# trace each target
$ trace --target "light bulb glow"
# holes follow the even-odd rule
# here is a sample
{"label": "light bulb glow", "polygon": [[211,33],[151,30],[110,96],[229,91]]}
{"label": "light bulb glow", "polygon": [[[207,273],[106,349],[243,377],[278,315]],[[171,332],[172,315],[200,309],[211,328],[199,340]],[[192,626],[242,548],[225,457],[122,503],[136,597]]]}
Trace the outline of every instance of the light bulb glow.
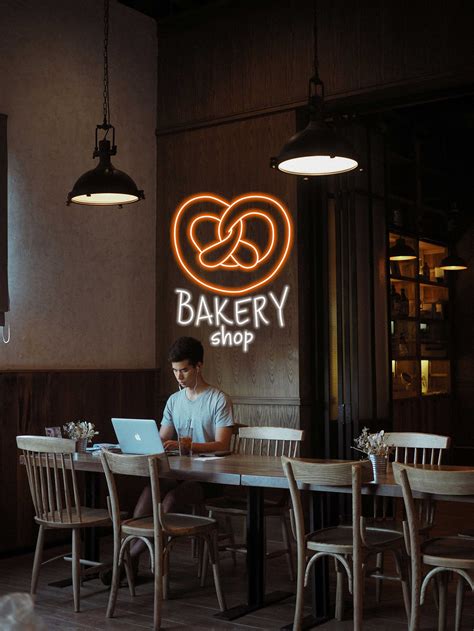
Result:
{"label": "light bulb glow", "polygon": [[78,195],[69,200],[73,203],[85,205],[95,205],[100,206],[115,205],[119,204],[120,205],[128,204],[136,202],[139,198],[134,195],[119,193],[93,193],[89,195]]}
{"label": "light bulb glow", "polygon": [[413,260],[417,258],[415,255],[399,255],[393,256],[394,255],[390,256],[390,260],[395,261],[404,261]]}
{"label": "light bulb glow", "polygon": [[446,266],[442,266],[441,269],[449,271],[453,271],[466,270],[467,268],[467,266],[457,265],[444,265]]}
{"label": "light bulb glow", "polygon": [[332,157],[328,155],[315,155],[311,156],[303,156],[282,161],[278,166],[279,170],[286,173],[305,176],[313,176],[335,174],[343,173],[351,171],[358,166],[358,162],[353,159],[340,156],[336,156]]}

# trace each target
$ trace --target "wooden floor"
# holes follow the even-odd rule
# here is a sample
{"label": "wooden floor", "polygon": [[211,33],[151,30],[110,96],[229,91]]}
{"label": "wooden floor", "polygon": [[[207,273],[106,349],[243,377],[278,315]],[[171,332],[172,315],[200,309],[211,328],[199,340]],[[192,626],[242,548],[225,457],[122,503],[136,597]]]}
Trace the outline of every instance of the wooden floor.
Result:
{"label": "wooden floor", "polygon": [[[152,583],[139,585],[136,598],[131,598],[126,587],[120,588],[115,619],[105,619],[108,589],[97,579],[84,583],[82,590],[81,613],[73,614],[72,591],[70,587],[62,589],[48,586],[48,582],[69,576],[70,568],[66,562],[59,560],[46,565],[42,568],[36,603],[36,612],[41,617],[49,631],[135,630],[152,628]],[[171,599],[164,603],[163,629],[247,630],[278,629],[292,620],[294,608],[294,598],[290,598],[277,605],[269,607],[230,623],[217,620],[212,616],[217,612],[217,603],[211,577],[206,587],[200,588],[196,573],[196,562],[190,558],[190,543],[177,544],[171,560]],[[364,628],[368,631],[400,631],[407,627],[398,584],[385,582],[382,604],[378,606],[373,602],[374,584],[368,580],[364,613]],[[0,594],[28,591],[32,561],[32,554],[0,560]],[[222,557],[221,568],[228,606],[237,605],[245,599],[246,578],[244,557],[239,557],[235,568],[230,557]],[[285,561],[282,557],[270,560],[267,565],[267,590],[281,589],[293,591],[295,586],[289,582]],[[430,594],[423,609],[422,626],[423,631],[436,630],[436,611]],[[346,620],[342,622],[333,621],[319,627],[325,631],[351,631],[352,625],[349,597]],[[466,599],[463,630],[474,630],[474,599],[470,594]],[[448,629],[453,629],[454,602],[451,594]],[[46,558],[57,555],[61,550],[47,550]],[[110,540],[103,540],[105,555],[110,549]],[[143,572],[148,571],[143,563]]]}

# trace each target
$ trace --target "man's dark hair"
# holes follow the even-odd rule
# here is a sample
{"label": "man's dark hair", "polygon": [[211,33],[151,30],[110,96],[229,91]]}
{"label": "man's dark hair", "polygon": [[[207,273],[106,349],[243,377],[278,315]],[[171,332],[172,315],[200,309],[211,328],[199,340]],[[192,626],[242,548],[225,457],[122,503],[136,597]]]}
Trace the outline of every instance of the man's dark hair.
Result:
{"label": "man's dark hair", "polygon": [[200,341],[192,337],[183,336],[177,339],[172,345],[168,354],[168,360],[171,362],[178,362],[188,360],[190,364],[194,366],[199,362],[203,362],[204,352],[203,346]]}

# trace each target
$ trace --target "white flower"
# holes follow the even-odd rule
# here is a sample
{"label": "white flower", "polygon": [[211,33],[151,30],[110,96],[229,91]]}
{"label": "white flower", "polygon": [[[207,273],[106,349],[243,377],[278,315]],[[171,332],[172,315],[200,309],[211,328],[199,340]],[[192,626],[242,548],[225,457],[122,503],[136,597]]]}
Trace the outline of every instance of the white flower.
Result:
{"label": "white flower", "polygon": [[95,430],[94,424],[87,421],[77,421],[75,422],[69,422],[63,426],[63,430],[67,437],[74,440],[82,439],[86,439],[89,443],[96,434],[100,433]]}
{"label": "white flower", "polygon": [[385,432],[382,430],[376,433],[370,434],[368,428],[364,427],[360,436],[354,440],[356,447],[354,448],[368,455],[374,455],[387,457],[392,449],[385,441]]}

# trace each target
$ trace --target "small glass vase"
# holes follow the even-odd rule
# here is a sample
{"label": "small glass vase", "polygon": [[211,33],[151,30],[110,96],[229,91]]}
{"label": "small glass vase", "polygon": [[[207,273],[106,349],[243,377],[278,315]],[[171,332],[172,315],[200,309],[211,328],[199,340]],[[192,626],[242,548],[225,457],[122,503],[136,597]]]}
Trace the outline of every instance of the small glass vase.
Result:
{"label": "small glass vase", "polygon": [[86,453],[87,443],[88,445],[88,439],[86,438],[80,438],[76,440],[76,452],[79,453]]}
{"label": "small glass vase", "polygon": [[380,477],[386,475],[387,471],[387,464],[388,460],[386,456],[382,456],[378,455],[370,454],[369,459],[372,465],[374,482],[378,482]]}

